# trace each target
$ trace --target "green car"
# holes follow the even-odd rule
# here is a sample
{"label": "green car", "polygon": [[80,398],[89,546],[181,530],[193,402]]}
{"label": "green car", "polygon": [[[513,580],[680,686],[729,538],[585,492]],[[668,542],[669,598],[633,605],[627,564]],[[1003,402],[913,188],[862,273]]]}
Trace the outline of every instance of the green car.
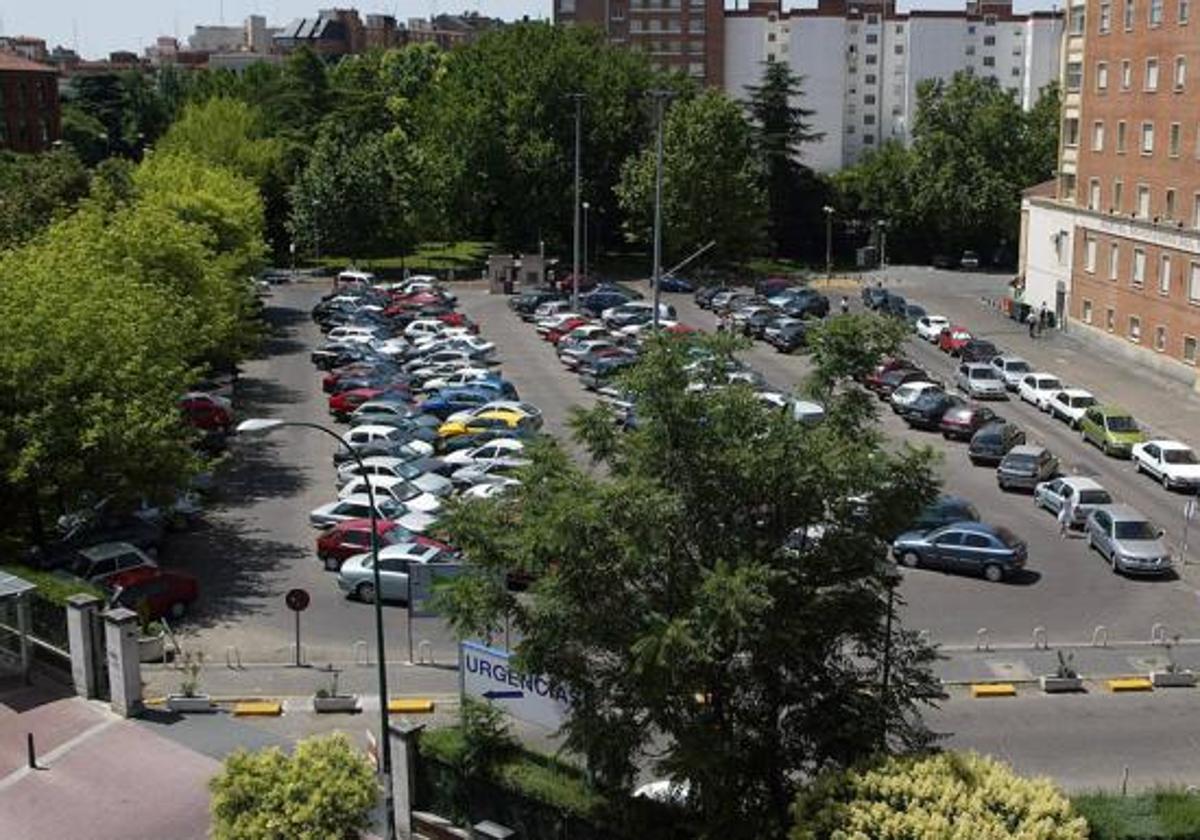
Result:
{"label": "green car", "polygon": [[1080,423],[1083,440],[1093,443],[1107,455],[1130,457],[1132,445],[1147,440],[1133,416],[1123,409],[1115,406],[1094,406],[1087,409]]}

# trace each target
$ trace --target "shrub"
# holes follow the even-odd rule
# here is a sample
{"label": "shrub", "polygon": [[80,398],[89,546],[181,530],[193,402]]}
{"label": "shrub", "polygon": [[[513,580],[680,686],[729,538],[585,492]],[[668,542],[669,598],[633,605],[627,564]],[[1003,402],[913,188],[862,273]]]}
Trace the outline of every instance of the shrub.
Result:
{"label": "shrub", "polygon": [[942,753],[930,756],[890,758],[873,767],[826,776],[798,797],[794,810],[796,824],[791,835],[792,840],[899,840],[903,838],[943,838],[947,840],[999,840],[1003,838],[1027,838],[1039,840],[1087,840],[1088,830],[1085,820],[1074,813],[1069,801],[1048,780],[1019,778],[1005,765],[975,754]]}
{"label": "shrub", "polygon": [[255,753],[239,751],[227,758],[222,772],[211,781],[214,840],[330,840],[357,838],[369,825],[369,813],[378,798],[374,772],[366,759],[342,734],[301,740],[290,757],[275,747]]}

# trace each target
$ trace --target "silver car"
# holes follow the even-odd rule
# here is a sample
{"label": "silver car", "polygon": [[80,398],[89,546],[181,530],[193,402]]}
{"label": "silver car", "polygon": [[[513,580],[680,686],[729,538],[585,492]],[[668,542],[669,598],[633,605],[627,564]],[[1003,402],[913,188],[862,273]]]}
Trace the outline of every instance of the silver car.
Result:
{"label": "silver car", "polygon": [[1008,390],[1016,390],[1022,377],[1033,370],[1027,361],[1017,356],[1001,355],[993,358],[990,363],[1005,382]]}
{"label": "silver car", "polygon": [[1118,504],[1097,508],[1089,515],[1085,528],[1088,545],[1100,553],[1110,564],[1114,572],[1136,574],[1169,575],[1172,571],[1172,558],[1163,538],[1163,531],[1155,526],[1142,514],[1128,505]]}
{"label": "silver car", "polygon": [[1113,504],[1113,498],[1099,483],[1090,478],[1077,476],[1059,478],[1040,483],[1035,487],[1033,499],[1035,506],[1046,509],[1057,516],[1063,505],[1070,500],[1073,504],[1071,527],[1082,527],[1091,513],[1096,508]]}
{"label": "silver car", "polygon": [[959,366],[956,377],[956,386],[973,398],[983,399],[984,398],[1007,399],[1007,389],[1005,381],[992,365],[984,363],[964,363]]}

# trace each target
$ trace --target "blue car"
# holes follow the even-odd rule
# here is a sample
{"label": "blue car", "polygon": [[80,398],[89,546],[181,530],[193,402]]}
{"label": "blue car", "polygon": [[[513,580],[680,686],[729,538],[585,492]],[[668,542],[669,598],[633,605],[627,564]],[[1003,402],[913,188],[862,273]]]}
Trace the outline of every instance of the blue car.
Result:
{"label": "blue car", "polygon": [[660,278],[660,291],[667,292],[690,293],[694,291],[694,287],[692,283],[682,278],[671,275],[665,275]]}
{"label": "blue car", "polygon": [[516,388],[510,381],[493,374],[486,378],[480,379],[462,387],[468,390],[485,390],[491,393],[491,400],[497,399],[518,400],[519,396]]}
{"label": "blue car", "polygon": [[488,388],[464,387],[443,389],[423,401],[419,406],[422,411],[435,416],[442,420],[454,413],[478,407],[496,399],[496,392]]}

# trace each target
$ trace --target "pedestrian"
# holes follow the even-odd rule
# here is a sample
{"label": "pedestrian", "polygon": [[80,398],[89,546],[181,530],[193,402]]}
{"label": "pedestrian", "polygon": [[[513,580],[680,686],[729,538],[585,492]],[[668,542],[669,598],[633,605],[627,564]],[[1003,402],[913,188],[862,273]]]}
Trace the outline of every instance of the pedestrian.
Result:
{"label": "pedestrian", "polygon": [[723,333],[725,328],[725,320],[723,315],[718,314],[716,320],[716,328],[718,333]]}
{"label": "pedestrian", "polygon": [[1050,313],[1045,302],[1043,302],[1039,312],[1039,335],[1045,331],[1049,324]]}
{"label": "pedestrian", "polygon": [[1027,321],[1030,338],[1036,338],[1035,332],[1037,325],[1037,314],[1031,310],[1027,317]]}
{"label": "pedestrian", "polygon": [[840,308],[841,314],[846,315],[849,311],[849,302],[847,296],[843,295],[840,300]]}
{"label": "pedestrian", "polygon": [[1069,536],[1074,518],[1074,510],[1073,495],[1069,495],[1064,498],[1058,513],[1058,519],[1060,538],[1065,539]]}

